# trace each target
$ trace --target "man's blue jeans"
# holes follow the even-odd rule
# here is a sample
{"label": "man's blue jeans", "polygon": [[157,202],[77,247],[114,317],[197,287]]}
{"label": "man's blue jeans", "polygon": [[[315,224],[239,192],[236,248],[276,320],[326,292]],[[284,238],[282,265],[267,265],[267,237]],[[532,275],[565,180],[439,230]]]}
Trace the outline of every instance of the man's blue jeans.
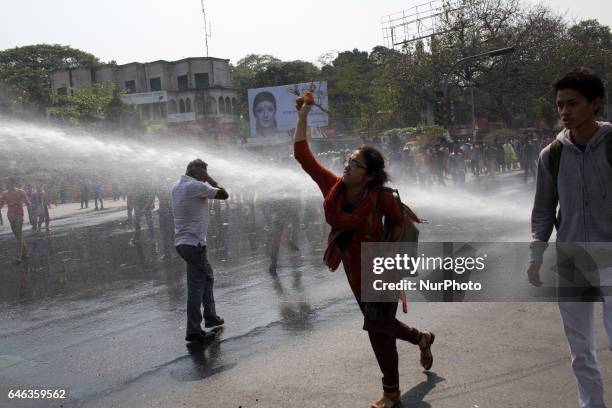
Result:
{"label": "man's blue jeans", "polygon": [[201,306],[203,306],[205,320],[214,319],[216,315],[213,287],[214,282],[213,271],[207,259],[207,255],[206,246],[178,245],[176,250],[186,263],[187,279],[187,335],[201,332],[201,325],[202,319]]}

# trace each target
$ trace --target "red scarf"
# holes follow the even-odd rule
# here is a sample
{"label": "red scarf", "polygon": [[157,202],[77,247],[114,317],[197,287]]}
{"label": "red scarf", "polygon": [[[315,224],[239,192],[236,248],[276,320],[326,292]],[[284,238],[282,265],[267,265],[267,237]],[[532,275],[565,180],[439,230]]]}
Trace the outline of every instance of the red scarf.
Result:
{"label": "red scarf", "polygon": [[324,202],[325,220],[333,228],[328,238],[328,245],[324,257],[324,261],[331,271],[335,271],[341,262],[341,249],[338,245],[338,239],[343,234],[355,229],[364,222],[371,213],[376,210],[378,194],[378,189],[374,188],[365,192],[363,196],[359,201],[355,209],[350,213],[341,210],[342,197],[341,194],[344,186],[340,178],[326,196]]}

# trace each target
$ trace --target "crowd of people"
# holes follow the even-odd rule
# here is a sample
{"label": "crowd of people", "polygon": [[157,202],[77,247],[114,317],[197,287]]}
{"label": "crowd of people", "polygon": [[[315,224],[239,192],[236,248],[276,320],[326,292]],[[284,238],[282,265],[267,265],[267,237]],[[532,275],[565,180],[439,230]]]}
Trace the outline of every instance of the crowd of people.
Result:
{"label": "crowd of people", "polygon": [[[27,210],[28,220],[31,226],[32,231],[41,233],[43,224],[45,225],[45,232],[50,233],[50,220],[49,209],[51,205],[45,186],[43,184],[27,185],[20,189],[16,178],[12,177],[6,181],[6,191],[0,187],[0,211],[4,205],[7,205],[7,220],[16,239],[17,243],[17,262],[28,258],[27,246],[23,237],[23,228],[25,217],[24,206]],[[0,212],[0,225],[4,225],[4,221],[1,211]]]}
{"label": "crowd of people", "polygon": [[[395,180],[404,183],[412,183],[424,186],[433,185],[445,186],[450,179],[455,186],[464,186],[468,173],[475,177],[485,176],[494,177],[499,174],[515,171],[523,171],[525,183],[530,177],[534,180],[538,154],[551,140],[528,136],[521,138],[517,137],[509,138],[502,142],[497,140],[490,142],[463,140],[450,141],[443,140],[435,144],[427,144],[423,145],[407,143],[402,147],[398,147],[391,143],[378,143],[380,149],[385,155],[388,161],[389,171]],[[316,158],[333,171],[340,172],[346,157],[353,150],[349,149],[337,149],[318,153]]]}

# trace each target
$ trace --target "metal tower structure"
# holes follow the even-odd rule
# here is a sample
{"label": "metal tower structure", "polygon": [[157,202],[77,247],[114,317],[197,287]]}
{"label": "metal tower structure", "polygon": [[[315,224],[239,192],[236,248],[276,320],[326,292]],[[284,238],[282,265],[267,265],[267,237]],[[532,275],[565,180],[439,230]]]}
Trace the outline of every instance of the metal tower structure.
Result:
{"label": "metal tower structure", "polygon": [[381,17],[383,36],[386,47],[391,48],[401,47],[415,41],[427,38],[446,31],[441,27],[440,23],[442,19],[465,8],[467,0],[433,0],[402,11]]}
{"label": "metal tower structure", "polygon": [[206,13],[204,4],[204,0],[201,0],[201,5],[204,22],[204,28],[205,32],[204,34],[206,53],[206,57],[208,57],[209,53],[208,38],[211,37],[211,33],[209,30],[209,25],[210,25],[209,21],[207,21]]}

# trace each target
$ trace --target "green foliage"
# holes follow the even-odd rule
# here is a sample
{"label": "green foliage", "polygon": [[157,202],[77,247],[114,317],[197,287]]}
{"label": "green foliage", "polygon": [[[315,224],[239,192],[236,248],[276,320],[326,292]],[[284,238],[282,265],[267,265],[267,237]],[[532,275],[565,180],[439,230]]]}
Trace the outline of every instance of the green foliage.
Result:
{"label": "green foliage", "polygon": [[75,120],[82,123],[92,123],[102,121],[106,119],[107,112],[113,101],[119,99],[122,94],[114,94],[115,86],[112,82],[107,82],[103,84],[88,84],[75,91],[73,95],[60,97],[60,101],[63,106],[53,108],[52,111],[57,117],[69,120]]}
{"label": "green foliage", "polygon": [[534,106],[536,113],[539,117],[543,118],[546,123],[550,128],[554,128],[558,120],[558,117],[556,112],[555,107],[550,97],[539,97],[534,100]]}
{"label": "green foliage", "polygon": [[402,137],[407,135],[408,134],[414,134],[416,128],[412,127],[408,127],[410,128],[394,128],[386,130],[382,132],[382,136],[387,137],[395,136],[399,136]]}
{"label": "green foliage", "polygon": [[9,49],[0,52],[0,88],[8,87],[11,91],[5,94],[13,97],[13,103],[23,103],[41,110],[50,104],[50,75],[52,71],[62,69],[96,65],[101,62],[93,55],[71,47],[59,45],[40,44]]}
{"label": "green foliage", "polygon": [[423,145],[434,144],[438,142],[439,138],[444,137],[445,129],[438,125],[420,125],[413,127],[399,128],[395,128],[384,131],[382,135],[386,137],[398,137],[403,138],[407,135],[414,135],[418,144]]}
{"label": "green foliage", "polygon": [[356,49],[339,53],[330,66],[323,67],[323,74],[328,83],[329,105],[333,112],[334,126],[344,130],[352,130],[357,127],[368,131],[376,128],[377,113],[380,109],[371,98],[370,85],[374,77],[374,66],[370,62],[368,53]]}
{"label": "green foliage", "polygon": [[248,107],[247,90],[253,88],[266,87],[316,81],[320,80],[320,70],[312,63],[298,60],[284,62],[270,55],[261,55],[251,54],[238,61],[237,65],[230,68],[232,84],[240,93],[240,99],[239,114],[244,117],[249,117]]}
{"label": "green foliage", "polygon": [[[528,6],[518,0],[469,0],[461,13],[442,14],[441,34],[409,44],[402,52],[378,46],[369,52],[356,49],[323,54],[318,60],[319,67],[304,61],[284,62],[269,55],[248,55],[232,68],[233,85],[241,92],[241,114],[248,117],[246,90],[252,88],[324,80],[328,82],[330,117],[330,125],[342,132],[379,133],[385,129],[414,127],[423,122],[424,113],[430,111],[447,83],[449,114],[452,105],[452,124],[471,124],[472,102],[470,90],[473,85],[475,114],[492,122],[501,121],[509,128],[534,127],[544,123],[553,128],[557,120],[550,83],[578,66],[587,66],[609,83],[612,82],[612,35],[610,28],[593,19],[570,24],[544,5]],[[516,47],[513,53],[492,57],[469,58],[460,63],[465,58],[508,46]]]}
{"label": "green foliage", "polygon": [[438,125],[420,125],[415,128],[415,132],[418,145],[427,145],[434,144],[438,143],[439,139],[444,136],[444,128]]}

